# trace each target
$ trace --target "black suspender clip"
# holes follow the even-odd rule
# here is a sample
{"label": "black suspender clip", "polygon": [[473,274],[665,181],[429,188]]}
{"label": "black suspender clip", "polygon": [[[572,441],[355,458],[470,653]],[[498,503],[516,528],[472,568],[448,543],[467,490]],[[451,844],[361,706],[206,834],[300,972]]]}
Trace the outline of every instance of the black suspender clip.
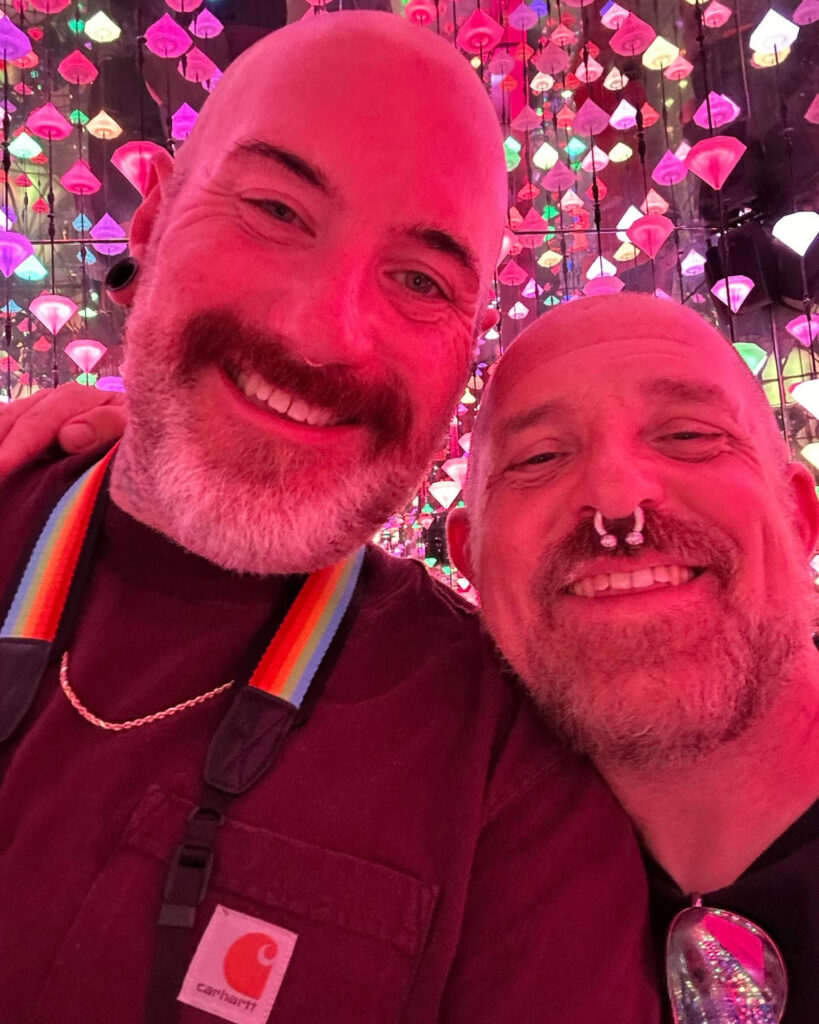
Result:
{"label": "black suspender clip", "polygon": [[194,809],[189,816],[185,837],[174,852],[165,885],[158,921],[158,925],[175,928],[193,928],[195,921],[197,908],[203,902],[208,886],[213,864],[215,839],[219,828],[225,819],[222,811],[213,807],[203,805]]}

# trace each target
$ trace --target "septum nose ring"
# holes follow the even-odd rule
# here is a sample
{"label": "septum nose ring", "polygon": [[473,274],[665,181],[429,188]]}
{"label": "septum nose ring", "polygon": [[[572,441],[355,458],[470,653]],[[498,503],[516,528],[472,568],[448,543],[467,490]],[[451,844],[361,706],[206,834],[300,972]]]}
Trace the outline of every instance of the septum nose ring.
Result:
{"label": "septum nose ring", "polygon": [[[643,529],[645,524],[645,518],[642,508],[638,505],[633,512],[633,529],[628,532],[623,540],[628,547],[638,547],[644,543]],[[594,516],[593,525],[600,538],[601,547],[611,550],[618,546],[618,538],[606,528],[604,517],[598,509]]]}

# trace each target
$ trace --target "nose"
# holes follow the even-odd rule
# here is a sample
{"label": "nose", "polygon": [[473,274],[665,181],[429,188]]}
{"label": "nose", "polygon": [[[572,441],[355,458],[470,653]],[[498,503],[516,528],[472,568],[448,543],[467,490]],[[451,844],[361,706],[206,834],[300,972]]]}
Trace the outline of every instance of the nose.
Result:
{"label": "nose", "polygon": [[331,263],[313,264],[305,277],[295,280],[291,286],[278,293],[269,306],[268,323],[272,333],[283,335],[296,349],[293,354],[314,365],[340,364],[354,366],[368,364],[373,353],[371,314],[367,299],[366,274],[350,260],[339,258]]}
{"label": "nose", "polygon": [[638,505],[644,508],[655,507],[663,503],[665,494],[659,457],[651,452],[645,452],[634,447],[609,441],[598,444],[588,454],[580,486],[582,507],[585,513],[592,515],[598,510],[607,521],[628,520]]}

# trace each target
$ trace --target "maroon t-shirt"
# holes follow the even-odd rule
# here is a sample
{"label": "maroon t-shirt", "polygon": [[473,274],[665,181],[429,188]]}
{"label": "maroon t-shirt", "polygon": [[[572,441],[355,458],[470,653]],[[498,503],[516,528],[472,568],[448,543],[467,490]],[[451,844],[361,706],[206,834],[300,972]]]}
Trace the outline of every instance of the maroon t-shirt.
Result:
{"label": "maroon t-shirt", "polygon": [[[233,804],[219,838],[211,888],[197,916],[194,945],[219,904],[298,935],[269,1021],[278,1024],[651,1024],[658,1015],[646,944],[646,884],[629,824],[590,766],[559,747],[540,726],[517,687],[500,676],[474,611],[428,577],[423,567],[370,550],[364,563],[354,618],[310,722],[292,732],[272,772]],[[232,694],[128,732],[109,733],[84,722],[60,690],[56,662],[46,671],[34,708],[0,757],[0,1024],[141,1024],[158,912],[168,861],[198,795],[204,754]],[[180,702],[227,681],[286,588],[282,581],[230,574],[181,549],[109,504],[70,648],[70,682],[85,706],[106,720],[126,721]],[[7,605],[21,555],[32,542],[54,502],[88,462],[76,458],[30,465],[0,487],[0,590]],[[206,1024],[219,1018],[183,1005],[182,1024]]]}

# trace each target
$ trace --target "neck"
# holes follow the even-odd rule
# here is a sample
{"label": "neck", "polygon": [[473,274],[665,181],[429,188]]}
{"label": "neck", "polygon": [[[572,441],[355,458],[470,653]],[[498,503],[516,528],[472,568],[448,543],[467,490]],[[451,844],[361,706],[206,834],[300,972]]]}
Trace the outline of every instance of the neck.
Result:
{"label": "neck", "polygon": [[[647,849],[685,893],[709,893],[731,884],[819,797],[819,744],[815,739],[819,716],[819,660],[811,642],[804,650],[780,700],[742,735],[713,751],[693,757],[690,763],[637,768],[599,762],[597,766],[633,821]],[[669,686],[684,685],[684,681],[669,680]]]}
{"label": "neck", "polygon": [[110,493],[112,501],[122,510],[133,518],[170,538],[175,539],[159,508],[148,476],[139,470],[127,429],[118,446],[112,466],[110,482]]}

